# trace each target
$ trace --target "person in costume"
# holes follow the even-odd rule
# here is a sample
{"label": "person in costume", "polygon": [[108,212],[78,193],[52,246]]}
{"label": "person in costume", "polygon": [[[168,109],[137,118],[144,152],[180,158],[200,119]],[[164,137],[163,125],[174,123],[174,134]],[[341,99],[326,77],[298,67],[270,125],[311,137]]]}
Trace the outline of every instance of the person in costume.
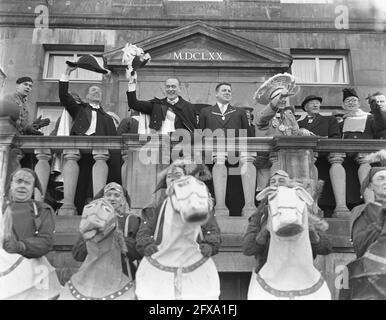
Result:
{"label": "person in costume", "polygon": [[42,189],[38,178],[35,172],[27,168],[23,168],[14,172],[10,178],[10,183],[7,189],[8,195],[3,209],[5,225],[5,239],[2,247],[9,253],[17,253],[27,258],[39,258],[46,255],[53,248],[53,239],[55,227],[54,214],[53,210],[50,206],[43,202],[33,200],[34,189],[37,188],[42,194]]}
{"label": "person in costume", "polygon": [[55,270],[45,257],[53,248],[55,225],[54,213],[52,208],[43,202],[33,200],[35,188],[42,193],[42,189],[38,178],[35,172],[27,168],[21,168],[11,174],[9,183],[6,188],[6,198],[2,209],[3,213],[0,226],[1,230],[1,242],[0,259],[2,268],[14,259],[17,259],[13,265],[0,274],[0,299],[34,300],[57,299],[61,287]]}
{"label": "person in costume", "polygon": [[[366,188],[370,188],[374,193],[374,201],[353,208],[352,213],[352,239],[355,252],[358,258],[362,256],[367,250],[371,244],[375,242],[382,233],[382,229],[385,225],[386,213],[386,166],[373,166],[370,170],[367,176],[363,182],[361,188],[362,194]],[[386,149],[371,156],[384,160],[386,159]]]}
{"label": "person in costume", "polygon": [[[159,217],[161,207],[167,195],[163,195],[158,202],[151,206],[144,208],[142,212],[142,221],[136,238],[137,242],[137,247],[138,252],[145,256],[149,256],[158,251],[157,245],[162,242],[161,235],[163,220],[161,219],[158,229],[159,231],[157,235],[154,235]],[[205,180],[210,179],[210,171],[203,165],[195,165],[191,166],[182,160],[177,160],[170,165],[170,166],[160,173],[159,180],[156,190],[167,188],[176,180],[186,175],[191,175],[201,180]],[[209,257],[218,253],[221,242],[221,237],[220,230],[213,210],[207,223],[201,227],[202,231],[202,236],[198,240],[201,252],[204,256]]]}
{"label": "person in costume", "polygon": [[[242,248],[244,255],[256,257],[257,261],[256,274],[265,263],[267,259],[269,246],[270,234],[267,228],[268,210],[268,199],[266,198],[261,201],[255,213],[250,216],[247,229],[243,237]],[[327,229],[326,222],[317,218],[313,215],[309,215],[309,231],[311,244],[314,257],[319,254],[322,255],[327,255],[332,251],[332,247],[328,237],[323,233]],[[297,185],[290,178],[287,172],[282,170],[278,170],[270,177],[269,186],[275,188],[282,186],[290,187]]]}
{"label": "person in costume", "polygon": [[[79,228],[80,233],[85,240],[87,254],[82,264],[76,273],[72,275],[70,279],[61,291],[60,299],[67,300],[135,300],[134,285],[134,280],[130,272],[126,276],[122,263],[122,255],[126,255],[128,250],[122,231],[120,230],[116,212],[111,203],[104,198],[100,198],[92,201],[84,207]],[[114,202],[111,197],[111,202],[116,203]]]}
{"label": "person in costume", "polygon": [[[136,237],[141,221],[140,217],[132,213],[130,210],[131,201],[129,196],[127,190],[117,183],[112,182],[106,185],[94,198],[95,199],[103,198],[109,202],[114,209],[116,215],[118,228],[122,233],[127,249],[126,253],[121,258],[123,271],[126,275],[130,275],[133,280],[135,277],[136,265],[136,261],[143,257],[136,251]],[[82,262],[86,259],[87,251],[86,241],[82,235],[80,235],[72,250],[72,254],[75,260]]]}
{"label": "person in costume", "polygon": [[[296,95],[300,91],[296,84],[295,77],[287,73],[282,74],[278,74],[270,78],[262,84],[254,94],[254,100],[258,103],[265,106],[257,115],[254,121],[256,128],[255,132],[256,136],[261,137],[290,136],[308,136],[312,134],[307,130],[300,129],[295,116],[295,107],[290,105],[289,97]],[[269,181],[270,169],[269,154],[265,153],[258,153],[255,163],[257,170],[257,192],[263,190]]]}
{"label": "person in costume", "polygon": [[367,189],[373,190],[374,196],[374,200],[354,207],[351,212],[351,235],[353,246],[357,259],[353,260],[347,265],[348,273],[348,287],[344,287],[340,290],[339,299],[344,300],[386,300],[386,271],[385,266],[386,256],[385,252],[386,242],[386,149],[366,156],[366,160],[370,162],[372,166],[361,186],[362,194]]}
{"label": "person in costume", "polygon": [[[113,118],[102,108],[102,91],[100,87],[94,85],[89,88],[85,101],[76,98],[68,92],[69,86],[69,78],[72,72],[79,67],[99,73],[108,74],[108,70],[101,67],[93,55],[84,55],[76,62],[66,61],[67,67],[59,82],[59,95],[60,101],[72,118],[72,123],[70,131],[70,135],[83,136],[116,136],[117,133]],[[81,153],[81,158],[78,162],[79,166],[79,174],[76,192],[74,202],[79,215],[82,211],[87,198],[92,198],[92,168],[95,161],[92,154]],[[116,154],[111,154],[107,162],[109,169],[107,181],[121,183],[120,160],[120,156]]]}

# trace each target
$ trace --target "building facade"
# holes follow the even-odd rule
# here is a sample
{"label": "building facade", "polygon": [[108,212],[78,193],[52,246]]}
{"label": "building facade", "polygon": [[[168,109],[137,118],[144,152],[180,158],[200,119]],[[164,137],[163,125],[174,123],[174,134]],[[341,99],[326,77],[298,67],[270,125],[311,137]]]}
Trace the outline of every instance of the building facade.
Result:
{"label": "building facade", "polygon": [[[128,115],[128,109],[125,92],[127,87],[121,49],[128,43],[136,44],[151,55],[152,61],[138,72],[138,97],[145,100],[163,96],[163,81],[172,75],[182,81],[182,97],[194,103],[213,104],[215,100],[215,85],[221,81],[231,82],[233,87],[233,105],[254,107],[254,114],[264,106],[254,103],[253,94],[263,82],[276,73],[289,72],[295,75],[301,88],[300,92],[291,102],[298,106],[306,95],[315,94],[323,97],[322,111],[327,114],[341,108],[343,87],[354,87],[361,97],[363,110],[370,110],[365,99],[369,93],[386,90],[386,6],[379,1],[335,0],[218,0],[214,1],[140,0],[75,0],[19,1],[3,0],[0,4],[0,70],[7,75],[0,93],[2,95],[12,92],[17,78],[28,74],[34,81],[34,88],[29,99],[32,104],[31,117],[42,116],[51,118],[52,124],[44,129],[45,136],[49,134],[62,111],[58,95],[58,81],[65,68],[65,60],[76,60],[83,54],[92,53],[113,72],[110,78],[103,78],[98,74],[79,69],[71,80],[71,90],[84,96],[88,87],[96,83],[102,86],[105,110],[114,112],[122,119]],[[237,244],[245,227],[246,219],[237,224],[231,219],[222,221],[223,230],[230,234],[225,243],[226,251],[216,262],[222,266],[223,298],[244,298],[249,277],[248,269],[253,263],[253,259],[242,260]],[[329,274],[333,284],[333,271],[340,261],[347,261],[352,258],[347,223],[333,223],[332,234],[337,250],[333,258],[317,262]],[[79,221],[75,218],[60,219],[59,224],[64,236],[58,240],[56,250],[63,253],[52,258],[58,266],[72,265],[63,271],[63,279],[77,267],[70,262],[69,245],[74,237],[65,238]],[[144,186],[130,186],[135,208],[140,208],[148,202],[147,186],[155,183],[155,179]],[[145,174],[154,179],[157,168]],[[341,251],[349,255],[342,258]],[[342,231],[345,239],[339,238]]]}

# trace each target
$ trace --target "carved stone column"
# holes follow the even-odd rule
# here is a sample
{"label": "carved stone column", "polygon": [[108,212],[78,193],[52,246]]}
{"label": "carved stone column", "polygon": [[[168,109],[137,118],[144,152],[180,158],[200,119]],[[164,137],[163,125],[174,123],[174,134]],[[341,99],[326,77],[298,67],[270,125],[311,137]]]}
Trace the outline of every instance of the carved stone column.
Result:
{"label": "carved stone column", "polygon": [[225,165],[226,156],[226,152],[217,152],[213,153],[213,157],[214,165],[212,170],[214,189],[216,201],[215,211],[216,215],[227,216],[229,215],[229,210],[226,206],[225,202],[227,181],[227,169]]}
{"label": "carved stone column", "polygon": [[333,216],[341,218],[347,218],[350,216],[350,212],[346,205],[346,173],[344,168],[342,164],[346,156],[345,153],[330,153],[328,159],[331,165],[329,172],[333,191],[335,197],[336,205]]}
{"label": "carved stone column", "polygon": [[35,171],[38,177],[42,187],[43,194],[42,194],[37,190],[35,190],[35,200],[40,201],[44,201],[45,194],[46,192],[50,174],[50,166],[49,161],[51,158],[51,150],[49,149],[36,149],[35,151],[36,157],[38,161],[35,167]]}
{"label": "carved stone column", "polygon": [[[358,177],[360,184],[361,185],[363,181],[366,177],[371,169],[371,165],[365,160],[365,156],[368,154],[362,153],[358,153],[358,155],[356,158],[357,163],[360,165],[358,171]],[[363,195],[364,200],[366,203],[371,202],[375,200],[374,195],[374,194],[371,189],[366,188]]]}
{"label": "carved stone column", "polygon": [[318,170],[315,164],[317,160],[318,157],[318,153],[317,152],[313,152],[314,157],[313,157],[312,162],[314,173],[314,177],[316,182],[318,181],[319,173],[318,175]]}
{"label": "carved stone column", "polygon": [[74,202],[75,195],[79,174],[79,166],[77,162],[80,158],[80,153],[78,149],[69,149],[67,150],[63,150],[64,159],[63,172],[62,170],[64,189],[64,193],[63,204],[59,210],[58,215],[76,215],[77,211]]}
{"label": "carved stone column", "polygon": [[97,149],[92,151],[93,156],[95,161],[95,163],[92,170],[93,178],[93,193],[94,197],[106,184],[108,175],[108,166],[106,162],[109,158],[110,157],[109,152],[108,150],[100,149],[102,150]]}
{"label": "carved stone column", "polygon": [[122,157],[123,163],[121,169],[121,171],[122,187],[123,185],[126,189],[127,187],[127,171],[129,167],[129,161],[130,157],[129,150],[122,150]]}
{"label": "carved stone column", "polygon": [[256,157],[255,153],[249,152],[242,152],[240,156],[241,174],[245,203],[244,207],[242,210],[242,216],[249,216],[255,212],[256,208],[254,200],[255,200],[256,178],[256,168],[254,165],[254,161]]}

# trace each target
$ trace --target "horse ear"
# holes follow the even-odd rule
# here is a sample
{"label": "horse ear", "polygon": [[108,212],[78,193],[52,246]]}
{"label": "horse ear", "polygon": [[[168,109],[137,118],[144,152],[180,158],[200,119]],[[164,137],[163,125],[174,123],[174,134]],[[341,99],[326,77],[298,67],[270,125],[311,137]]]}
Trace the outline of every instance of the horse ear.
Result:
{"label": "horse ear", "polygon": [[312,205],[314,201],[311,195],[303,188],[299,186],[297,187],[295,187],[295,191],[299,198],[303,200],[306,204],[311,206]]}
{"label": "horse ear", "polygon": [[277,190],[277,188],[275,187],[270,186],[264,189],[256,196],[256,200],[259,201],[263,200],[266,197]]}

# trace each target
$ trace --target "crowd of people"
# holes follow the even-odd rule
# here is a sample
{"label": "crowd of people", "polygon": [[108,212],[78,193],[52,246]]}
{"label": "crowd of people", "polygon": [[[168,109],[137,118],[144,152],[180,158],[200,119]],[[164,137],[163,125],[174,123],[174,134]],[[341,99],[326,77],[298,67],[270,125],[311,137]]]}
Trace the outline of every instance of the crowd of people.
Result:
{"label": "crowd of people", "polygon": [[[322,97],[315,95],[305,97],[300,107],[308,114],[304,119],[297,121],[294,106],[290,105],[289,97],[299,94],[294,77],[288,74],[276,75],[264,83],[255,93],[255,100],[266,106],[252,117],[250,110],[232,106],[232,85],[224,81],[215,86],[216,105],[194,105],[181,97],[181,81],[173,77],[165,81],[166,98],[141,101],[136,98],[137,75],[135,71],[128,74],[127,102],[131,115],[118,124],[114,116],[103,109],[101,87],[91,86],[85,99],[80,98],[78,94],[69,92],[69,76],[78,67],[69,65],[59,81],[59,98],[65,110],[56,125],[54,134],[81,136],[113,136],[126,133],[155,133],[168,134],[178,129],[184,129],[190,132],[199,129],[245,130],[248,136],[314,136],[336,139],[386,139],[386,98],[383,93],[377,92],[367,97],[371,112],[362,111],[360,97],[353,88],[345,88],[343,92],[341,121],[334,115],[325,116],[321,114]],[[49,205],[33,200],[34,187],[40,189],[39,180],[32,168],[34,159],[29,159],[11,176],[7,203],[3,207],[6,235],[1,246],[9,253],[17,253],[28,258],[40,258],[52,250],[54,233],[54,212]],[[165,198],[143,209],[140,217],[130,210],[131,201],[126,189],[121,185],[120,158],[112,155],[108,161],[109,173],[107,184],[96,197],[105,199],[113,208],[117,219],[117,227],[122,244],[122,272],[134,279],[137,263],[143,256],[150,256],[156,253],[162,237],[156,233],[163,225],[161,210]],[[356,215],[353,226],[353,236],[354,248],[358,257],[363,256],[371,244],[384,235],[386,195],[386,171],[384,167],[369,169],[361,188],[370,188],[375,194],[374,201],[358,207],[363,200],[360,194],[360,181],[358,177],[358,165],[355,154],[349,154],[344,163],[347,174],[347,202],[350,209],[355,208]],[[30,123],[27,97],[33,86],[33,80],[27,76],[17,79],[16,92],[5,97],[2,102],[3,110],[7,109],[11,120],[20,135],[42,135],[39,129],[49,124],[49,119],[37,119]],[[249,224],[242,243],[242,249],[245,255],[254,255],[258,258],[257,273],[266,260],[270,238],[269,228],[267,224],[267,198],[260,200],[257,211],[249,218]],[[83,212],[87,197],[92,200],[92,167],[95,160],[88,154],[82,154],[75,203],[79,214]],[[207,223],[201,227],[201,237],[196,240],[203,257],[209,257],[218,253],[221,242],[220,230],[213,210]],[[276,189],[280,186],[293,187],[294,183],[287,172],[280,170],[270,174],[268,161],[260,161],[268,156],[262,154],[255,163],[265,180],[256,184]],[[184,176],[197,174],[197,168],[191,172],[184,161],[177,161],[169,166],[162,174],[158,188],[169,188],[173,182]],[[310,223],[309,235],[314,257],[318,254],[326,255],[332,251],[331,243],[317,223]],[[326,208],[334,208],[328,170],[330,165],[326,155],[321,154],[316,164],[320,178],[326,181],[324,192],[318,201]],[[232,211],[241,211],[243,197],[240,177],[229,176],[227,186],[232,205],[238,202],[238,207]],[[87,239],[81,234],[72,251],[76,261],[85,261],[87,254]],[[200,172],[199,176],[210,176],[210,168],[204,168],[205,173]],[[207,187],[213,195],[210,182]],[[93,66],[94,70],[98,71],[98,66]]]}

